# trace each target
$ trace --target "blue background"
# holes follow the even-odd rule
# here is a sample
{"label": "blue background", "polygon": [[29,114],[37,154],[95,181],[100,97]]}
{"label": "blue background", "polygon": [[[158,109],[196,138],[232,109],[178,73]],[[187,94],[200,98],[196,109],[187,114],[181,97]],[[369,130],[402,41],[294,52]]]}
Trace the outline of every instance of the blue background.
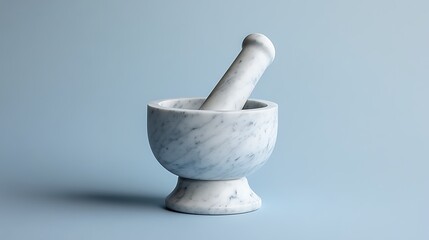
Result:
{"label": "blue background", "polygon": [[[256,238],[269,239],[429,239],[429,26],[428,1],[232,1],[2,1],[0,5],[0,239],[125,239],[186,238],[194,236],[204,239]],[[253,213],[229,216],[199,216],[174,213],[163,208],[163,199],[175,186],[176,177],[161,167],[151,154],[146,134],[146,103],[153,99],[208,95],[240,50],[242,39],[251,32],[263,32],[274,42],[277,52],[275,61],[267,70],[251,96],[279,103],[279,132],[277,145],[268,163],[249,178],[251,186],[263,199],[263,208]]]}

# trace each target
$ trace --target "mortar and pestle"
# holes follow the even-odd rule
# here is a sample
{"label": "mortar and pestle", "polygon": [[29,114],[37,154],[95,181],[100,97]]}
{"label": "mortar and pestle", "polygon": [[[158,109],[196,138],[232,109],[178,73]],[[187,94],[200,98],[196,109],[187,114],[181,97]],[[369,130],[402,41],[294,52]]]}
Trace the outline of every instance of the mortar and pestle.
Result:
{"label": "mortar and pestle", "polygon": [[179,177],[175,189],[167,196],[165,203],[167,208],[179,212],[198,214],[232,214],[243,213],[257,210],[261,205],[261,199],[249,186],[246,176],[260,168],[267,161],[273,150],[276,141],[278,120],[278,107],[275,103],[263,100],[248,99],[256,84],[265,70],[273,61],[275,54],[274,46],[268,38],[261,34],[250,34],[244,39],[241,51],[230,67],[207,98],[181,98],[153,101],[148,104],[147,113],[147,122],[148,136],[151,149],[155,157],[163,167]]}

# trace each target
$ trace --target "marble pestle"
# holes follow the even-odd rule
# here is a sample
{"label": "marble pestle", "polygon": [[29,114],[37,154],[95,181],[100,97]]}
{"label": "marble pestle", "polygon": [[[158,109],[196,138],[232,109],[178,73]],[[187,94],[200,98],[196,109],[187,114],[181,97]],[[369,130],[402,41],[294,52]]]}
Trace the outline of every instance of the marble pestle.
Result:
{"label": "marble pestle", "polygon": [[275,49],[272,43],[264,34],[255,33],[247,36],[243,41],[241,51],[224,75],[201,106],[199,110],[212,110],[227,111],[242,110],[242,109],[252,92],[255,86],[266,69],[272,62],[275,56]]}

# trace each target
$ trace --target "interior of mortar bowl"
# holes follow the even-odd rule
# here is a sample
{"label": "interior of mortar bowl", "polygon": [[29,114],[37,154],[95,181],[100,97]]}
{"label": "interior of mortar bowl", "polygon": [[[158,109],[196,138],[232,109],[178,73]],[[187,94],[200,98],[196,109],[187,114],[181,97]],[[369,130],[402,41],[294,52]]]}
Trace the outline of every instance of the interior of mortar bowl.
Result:
{"label": "interior of mortar bowl", "polygon": [[[170,99],[159,102],[159,106],[166,108],[180,109],[193,110],[198,110],[203,103],[205,99],[203,98],[182,98],[180,99]],[[244,104],[243,110],[247,110],[254,109],[263,108],[269,106],[265,103],[260,101],[254,100],[247,100],[245,106]]]}

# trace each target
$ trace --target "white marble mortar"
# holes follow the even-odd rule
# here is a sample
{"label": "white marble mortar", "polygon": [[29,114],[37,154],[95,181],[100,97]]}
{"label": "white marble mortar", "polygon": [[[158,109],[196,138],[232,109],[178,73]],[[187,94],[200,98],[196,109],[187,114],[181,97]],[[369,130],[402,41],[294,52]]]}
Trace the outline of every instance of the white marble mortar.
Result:
{"label": "white marble mortar", "polygon": [[148,104],[147,117],[148,138],[153,154],[162,166],[179,177],[178,183],[175,190],[166,199],[167,208],[181,212],[201,214],[224,214],[241,213],[256,210],[261,206],[261,199],[250,189],[245,176],[257,170],[266,162],[273,150],[276,141],[278,120],[278,109],[277,104],[262,100],[248,100],[242,110],[228,111],[198,110],[204,101],[204,98],[183,98],[154,101]]}

